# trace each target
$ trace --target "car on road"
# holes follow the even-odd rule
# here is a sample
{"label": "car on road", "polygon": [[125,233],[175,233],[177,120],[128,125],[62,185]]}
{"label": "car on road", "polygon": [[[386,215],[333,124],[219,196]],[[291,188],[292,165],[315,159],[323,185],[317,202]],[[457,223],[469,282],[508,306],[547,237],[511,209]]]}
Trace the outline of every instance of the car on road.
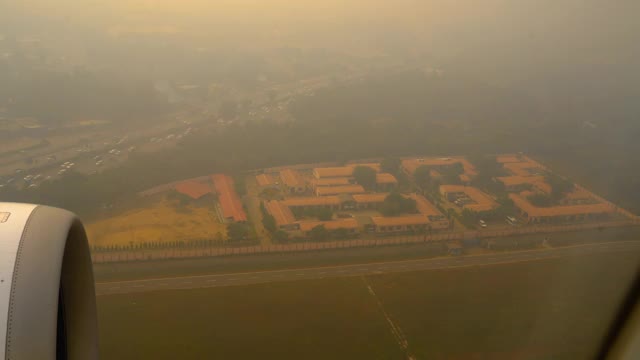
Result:
{"label": "car on road", "polygon": [[479,219],[479,223],[480,227],[485,228],[487,227],[487,225],[485,221],[481,219],[480,221]]}

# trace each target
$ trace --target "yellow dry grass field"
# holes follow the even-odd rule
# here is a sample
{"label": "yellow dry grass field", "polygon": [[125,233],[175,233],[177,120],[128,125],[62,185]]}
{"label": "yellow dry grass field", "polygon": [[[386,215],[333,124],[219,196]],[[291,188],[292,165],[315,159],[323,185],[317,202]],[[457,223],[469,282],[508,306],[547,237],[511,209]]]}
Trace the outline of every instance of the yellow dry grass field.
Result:
{"label": "yellow dry grass field", "polygon": [[158,242],[188,241],[199,239],[215,239],[218,232],[224,237],[226,236],[226,226],[219,222],[214,212],[209,208],[192,205],[186,205],[179,210],[166,200],[162,200],[144,208],[134,209],[113,217],[90,223],[86,226],[90,244],[99,246],[124,245]]}

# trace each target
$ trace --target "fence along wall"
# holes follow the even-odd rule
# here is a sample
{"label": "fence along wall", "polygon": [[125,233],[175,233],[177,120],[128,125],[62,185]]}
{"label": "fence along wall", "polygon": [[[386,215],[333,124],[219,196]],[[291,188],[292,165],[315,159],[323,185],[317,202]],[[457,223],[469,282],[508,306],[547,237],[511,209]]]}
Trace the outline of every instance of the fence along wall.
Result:
{"label": "fence along wall", "polygon": [[640,226],[640,220],[636,218],[626,221],[571,225],[545,226],[533,226],[529,227],[499,230],[485,230],[444,233],[428,235],[417,235],[369,239],[358,239],[338,241],[317,242],[247,246],[241,247],[207,247],[160,249],[139,249],[120,251],[92,252],[92,259],[94,263],[101,263],[189,258],[229,256],[253,254],[284,253],[350,248],[411,244],[427,242],[438,242],[457,241],[474,236],[479,239],[493,238],[509,236],[542,233],[553,233],[625,226]]}

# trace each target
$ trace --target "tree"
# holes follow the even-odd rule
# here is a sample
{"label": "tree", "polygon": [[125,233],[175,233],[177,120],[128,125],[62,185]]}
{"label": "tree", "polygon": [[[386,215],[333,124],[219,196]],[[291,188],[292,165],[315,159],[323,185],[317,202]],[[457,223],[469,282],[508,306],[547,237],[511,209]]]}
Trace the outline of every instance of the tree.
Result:
{"label": "tree", "polygon": [[270,214],[265,212],[264,214],[263,212],[262,222],[264,227],[267,231],[271,233],[275,233],[277,230],[277,226],[275,218]]}
{"label": "tree", "polygon": [[353,175],[357,183],[361,185],[366,189],[370,190],[375,188],[376,184],[376,171],[368,166],[356,166],[353,171]]}
{"label": "tree", "polygon": [[399,158],[393,157],[388,157],[383,159],[380,166],[381,166],[381,171],[384,173],[390,173],[395,175],[400,171],[401,161]]}
{"label": "tree", "polygon": [[570,181],[555,174],[549,174],[546,176],[546,180],[550,185],[552,190],[550,196],[553,201],[558,201],[564,197],[569,192],[573,191],[575,185]]}
{"label": "tree", "polygon": [[309,235],[312,241],[324,241],[328,239],[330,234],[329,233],[326,229],[324,225],[318,225],[311,229],[311,230]]}
{"label": "tree", "polygon": [[333,215],[333,211],[327,208],[321,208],[317,210],[315,216],[321,221],[328,221],[332,219]]}
{"label": "tree", "polygon": [[539,194],[534,194],[528,197],[529,202],[535,206],[540,207],[548,207],[553,206],[554,202],[554,201],[551,196],[545,194],[541,194],[537,193]]}
{"label": "tree", "polygon": [[272,238],[275,242],[280,243],[284,243],[288,242],[289,238],[289,236],[286,232],[282,230],[279,230],[272,234]]}
{"label": "tree", "polygon": [[406,198],[400,194],[395,192],[388,195],[385,199],[383,203],[380,207],[380,212],[385,216],[393,216],[405,213],[414,213],[417,211],[416,206],[416,201],[412,199]]}
{"label": "tree", "polygon": [[334,238],[339,240],[348,238],[349,236],[349,230],[345,228],[339,228],[335,230],[334,230],[332,235],[333,235]]}
{"label": "tree", "polygon": [[227,225],[227,233],[229,241],[235,241],[244,240],[247,238],[249,230],[248,226],[246,224],[235,222],[233,222]]}
{"label": "tree", "polygon": [[414,172],[414,180],[416,184],[420,187],[424,189],[425,188],[430,184],[432,180],[431,175],[431,171],[429,167],[425,165],[420,165]]}

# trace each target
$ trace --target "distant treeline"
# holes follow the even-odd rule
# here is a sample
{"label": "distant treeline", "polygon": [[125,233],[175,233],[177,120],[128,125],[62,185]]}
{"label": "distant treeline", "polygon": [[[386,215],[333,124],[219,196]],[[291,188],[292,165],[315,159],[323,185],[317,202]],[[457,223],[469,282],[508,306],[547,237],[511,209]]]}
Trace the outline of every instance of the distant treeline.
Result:
{"label": "distant treeline", "polygon": [[[42,203],[67,208],[85,216],[95,215],[103,206],[155,185],[214,172],[239,173],[246,170],[281,165],[325,161],[345,161],[356,158],[428,154],[441,155],[490,154],[523,151],[554,167],[558,173],[566,175],[636,213],[640,213],[640,170],[637,159],[640,149],[640,142],[631,141],[630,133],[638,133],[638,124],[632,120],[622,119],[596,129],[583,125],[583,119],[573,119],[568,111],[545,115],[544,120],[533,119],[540,114],[519,112],[535,108],[522,97],[517,100],[520,105],[509,104],[490,106],[493,97],[502,92],[497,90],[490,96],[492,88],[488,86],[472,85],[470,90],[464,88],[462,79],[457,85],[449,85],[441,79],[434,80],[416,72],[371,77],[359,83],[319,91],[315,96],[302,98],[293,105],[292,111],[297,121],[291,124],[281,125],[266,122],[241,126],[235,125],[208,133],[202,132],[172,149],[145,155],[135,153],[125,165],[90,176],[71,174],[58,181],[45,184],[39,188],[22,191],[6,190],[0,193],[0,199]],[[480,93],[485,100],[469,100],[474,94]],[[442,87],[452,90],[441,95],[437,90]],[[459,97],[457,102],[448,97]]]}

